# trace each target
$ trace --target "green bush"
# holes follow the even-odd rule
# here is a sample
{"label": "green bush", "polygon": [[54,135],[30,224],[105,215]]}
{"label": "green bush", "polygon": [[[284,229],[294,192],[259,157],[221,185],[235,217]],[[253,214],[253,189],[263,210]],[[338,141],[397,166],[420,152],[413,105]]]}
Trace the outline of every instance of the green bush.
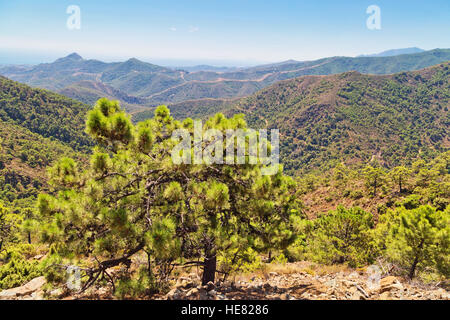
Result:
{"label": "green bush", "polygon": [[403,207],[399,208],[389,216],[385,218],[378,228],[387,230],[386,249],[386,255],[398,268],[412,279],[420,272],[431,269],[448,278],[450,275],[450,226],[449,211],[441,212],[430,206],[422,206],[415,209],[409,210]]}
{"label": "green bush", "polygon": [[42,275],[42,270],[37,261],[28,261],[20,251],[20,250],[10,250],[2,254],[4,260],[8,262],[0,266],[0,289],[8,289],[20,286],[32,280],[33,279]]}
{"label": "green bush", "polygon": [[359,208],[346,209],[343,207],[338,207],[338,209],[327,214],[322,215],[313,221],[306,234],[306,257],[313,261],[326,264],[346,263],[353,267],[364,265],[373,261],[374,255],[374,249],[371,242],[370,230],[374,225],[373,216]]}

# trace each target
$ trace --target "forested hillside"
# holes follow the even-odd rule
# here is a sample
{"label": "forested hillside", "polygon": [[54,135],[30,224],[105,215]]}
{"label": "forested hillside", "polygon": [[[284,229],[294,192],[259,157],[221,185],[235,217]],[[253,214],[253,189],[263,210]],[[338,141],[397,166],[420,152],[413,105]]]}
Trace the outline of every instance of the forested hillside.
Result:
{"label": "forested hillside", "polygon": [[0,77],[0,196],[0,200],[11,202],[16,200],[25,201],[24,205],[34,205],[26,202],[27,198],[33,199],[40,192],[46,189],[46,168],[63,156],[72,156],[79,159],[83,158],[82,154],[88,152],[89,148],[93,143],[84,132],[85,118],[89,107],[78,102],[45,90],[33,89],[25,85]]}
{"label": "forested hillside", "polygon": [[88,137],[84,132],[85,117],[89,107],[79,102],[54,93],[46,90],[34,89],[26,85],[0,77],[0,119],[23,127],[44,137],[55,139],[67,144],[77,150],[86,150],[91,143]]}
{"label": "forested hillside", "polygon": [[[175,120],[166,106],[155,108],[153,118],[133,124],[118,102],[101,98],[91,110],[85,105],[50,92],[36,89],[2,78],[0,121],[0,228],[0,290],[19,286],[34,278],[49,284],[39,293],[48,298],[65,298],[75,293],[67,285],[67,270],[74,264],[81,266],[82,282],[77,294],[102,292],[104,298],[139,298],[196,299],[231,298],[235,288],[229,279],[241,274],[262,274],[261,278],[269,278],[268,270],[275,268],[289,274],[288,265],[304,261],[324,267],[362,269],[370,265],[389,266],[383,274],[431,282],[447,281],[450,273],[449,186],[449,143],[448,139],[450,86],[450,62],[425,69],[386,76],[363,75],[356,72],[327,76],[307,76],[281,82],[240,101],[211,101],[201,110],[182,103],[175,112],[180,119],[184,113],[199,117],[224,111],[208,118],[203,130],[216,129],[224,136],[229,129],[264,128],[281,129],[282,166],[273,176],[262,176],[263,164],[217,165],[205,162],[199,165],[176,164],[172,161],[173,133],[181,128],[193,133],[193,119]],[[385,288],[375,291],[360,287],[366,298],[382,299]],[[193,272],[195,280],[178,282],[186,271]],[[305,297],[304,293],[291,290],[295,297]],[[266,293],[279,291],[265,288]],[[304,271],[313,276],[315,270]],[[200,148],[208,148],[206,141]]]}
{"label": "forested hillside", "polygon": [[41,192],[46,189],[46,180],[47,182],[46,168],[54,163],[54,161],[64,156],[81,157],[71,147],[55,139],[45,138],[38,134],[34,133],[23,127],[0,120],[0,199],[9,202],[13,202],[17,200],[24,205],[34,205],[28,201],[21,201],[28,199],[33,200]]}
{"label": "forested hillside", "polygon": [[308,76],[281,82],[240,101],[230,113],[243,113],[252,128],[275,128],[280,130],[281,138],[281,159],[287,171],[293,174],[307,173],[319,168],[325,170],[333,167],[342,161],[348,164],[367,163],[372,160],[387,168],[402,164],[409,164],[420,155],[425,159],[431,158],[439,152],[448,150],[450,143],[448,133],[450,121],[448,110],[450,106],[450,63],[444,63],[437,66],[414,72],[408,72],[384,76],[365,75],[355,72],[351,72],[329,76]]}

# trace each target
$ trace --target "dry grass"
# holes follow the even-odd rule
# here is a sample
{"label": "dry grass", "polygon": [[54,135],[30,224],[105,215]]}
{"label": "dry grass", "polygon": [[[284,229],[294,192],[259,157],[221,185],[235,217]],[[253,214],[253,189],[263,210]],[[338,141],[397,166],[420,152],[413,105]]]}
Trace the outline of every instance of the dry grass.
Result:
{"label": "dry grass", "polygon": [[350,273],[354,271],[354,270],[345,265],[321,265],[317,264],[313,266],[313,270],[315,273],[315,275],[324,276],[322,275],[341,273]]}
{"label": "dry grass", "polygon": [[[270,273],[275,273],[282,276],[288,276],[293,274],[302,273],[307,273],[313,276],[321,276],[329,274],[342,273],[348,274],[356,271],[345,265],[322,265],[313,263],[311,262],[303,261],[300,262],[281,264],[276,263],[264,264],[261,268],[250,273],[240,273],[234,277],[235,280],[248,281],[254,278],[267,279],[270,277]],[[359,270],[355,270],[359,272],[364,272]]]}

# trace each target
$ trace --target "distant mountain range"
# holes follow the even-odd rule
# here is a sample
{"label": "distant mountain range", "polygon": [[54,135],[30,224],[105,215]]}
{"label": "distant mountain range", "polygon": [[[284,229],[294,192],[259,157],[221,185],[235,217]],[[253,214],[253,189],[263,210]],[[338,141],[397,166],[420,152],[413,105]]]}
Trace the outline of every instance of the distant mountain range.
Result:
{"label": "distant mountain range", "polygon": [[358,57],[381,57],[396,56],[406,54],[411,54],[425,52],[425,50],[415,47],[411,47],[413,48],[396,49],[384,51],[380,53],[367,55],[361,55]]}
{"label": "distant mountain range", "polygon": [[398,72],[416,70],[450,60],[450,49],[437,49],[431,51],[393,56],[367,57],[335,57],[303,62],[291,60],[284,62],[222,72],[216,71],[198,68],[192,71],[168,68],[141,61],[133,58],[123,62],[107,63],[96,60],[86,60],[75,53],[51,63],[41,64],[34,66],[11,66],[0,68],[0,74],[17,81],[36,87],[43,88],[58,92],[86,103],[91,104],[101,96],[119,100],[128,111],[134,112],[161,104],[176,104],[199,99],[233,99],[250,95],[278,81],[290,79],[305,75],[327,75],[350,71],[371,74],[390,74]]}
{"label": "distant mountain range", "polygon": [[176,69],[184,70],[190,72],[208,71],[215,72],[232,72],[237,71],[244,68],[234,67],[222,67],[206,65],[197,65],[197,66],[177,67]]}

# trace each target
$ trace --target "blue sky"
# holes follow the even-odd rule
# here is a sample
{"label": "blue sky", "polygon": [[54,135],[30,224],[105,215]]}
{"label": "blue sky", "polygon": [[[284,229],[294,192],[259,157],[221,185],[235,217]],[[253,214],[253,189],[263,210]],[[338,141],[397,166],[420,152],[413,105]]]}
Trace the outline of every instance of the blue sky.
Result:
{"label": "blue sky", "polygon": [[[75,51],[87,58],[95,58],[110,61],[135,57],[151,62],[169,65],[208,63],[216,65],[247,65],[291,59],[308,60],[337,55],[355,56],[361,54],[374,53],[389,49],[418,46],[424,49],[450,48],[450,0],[353,0],[294,1],[282,0],[220,0],[162,0],[158,1],[64,0],[0,0],[0,63],[33,63],[52,60]],[[368,15],[365,11],[369,5],[378,5],[381,10],[381,30],[370,30],[365,26]],[[65,12],[69,5],[79,5],[81,12],[81,30],[69,30],[65,24],[70,15]]]}

